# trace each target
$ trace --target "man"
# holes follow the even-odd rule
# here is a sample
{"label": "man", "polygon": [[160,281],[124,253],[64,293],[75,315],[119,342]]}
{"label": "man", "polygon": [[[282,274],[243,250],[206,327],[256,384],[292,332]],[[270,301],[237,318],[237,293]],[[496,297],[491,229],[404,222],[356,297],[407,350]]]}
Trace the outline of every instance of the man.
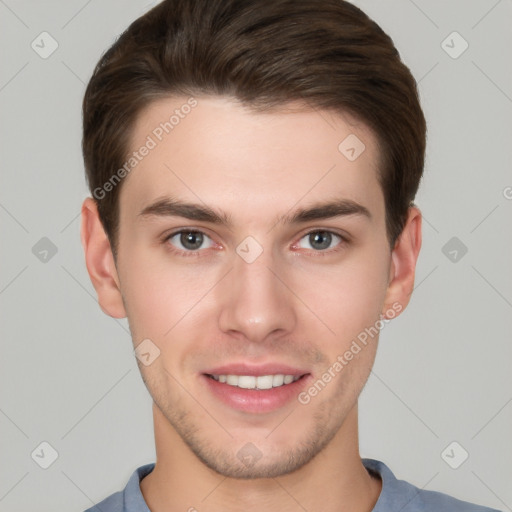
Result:
{"label": "man", "polygon": [[157,461],[136,469],[125,490],[99,503],[92,511],[292,511],[486,511],[491,510],[397,480],[389,468],[380,461],[359,458],[357,399],[372,369],[380,328],[406,308],[413,290],[415,267],[421,245],[421,213],[413,202],[423,172],[426,126],[413,78],[387,35],[359,9],[342,0],[166,0],[133,23],[99,62],[85,94],[83,152],[92,198],[85,199],[82,210],[82,237],[87,267],[103,312],[118,319],[127,316],[142,377],[152,397]]}

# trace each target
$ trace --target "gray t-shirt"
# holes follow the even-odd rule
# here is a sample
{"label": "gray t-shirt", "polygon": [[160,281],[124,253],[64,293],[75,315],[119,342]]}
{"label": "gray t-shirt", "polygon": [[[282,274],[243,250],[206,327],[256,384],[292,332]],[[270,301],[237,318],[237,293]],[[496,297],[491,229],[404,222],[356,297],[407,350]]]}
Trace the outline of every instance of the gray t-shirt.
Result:
{"label": "gray t-shirt", "polygon": [[[402,480],[398,480],[391,471],[383,462],[372,459],[361,459],[364,465],[370,473],[379,474],[382,481],[382,488],[381,493],[372,512],[500,512],[496,510],[459,500],[443,493],[421,489]],[[124,490],[112,495],[84,512],[150,512],[141,492],[140,487],[140,481],[153,470],[155,464],[151,463],[140,467],[132,474]]]}

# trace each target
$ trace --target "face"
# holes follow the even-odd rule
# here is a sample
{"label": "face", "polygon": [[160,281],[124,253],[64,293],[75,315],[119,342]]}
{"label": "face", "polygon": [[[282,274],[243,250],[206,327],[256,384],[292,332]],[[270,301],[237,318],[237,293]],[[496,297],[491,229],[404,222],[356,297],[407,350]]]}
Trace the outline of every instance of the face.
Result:
{"label": "face", "polygon": [[[256,113],[226,98],[198,97],[195,107],[183,110],[188,98],[171,98],[153,103],[138,119],[132,139],[134,151],[144,145],[153,146],[125,179],[120,197],[120,222],[117,273],[122,299],[136,348],[144,339],[147,365],[139,361],[140,370],[151,396],[164,417],[200,460],[223,475],[247,478],[279,476],[305,465],[332,440],[355,405],[373,364],[378,335],[355,350],[353,343],[366,329],[379,323],[389,282],[391,255],[386,235],[384,198],[376,176],[379,154],[375,137],[364,125],[347,116],[309,110]],[[338,147],[347,136],[356,136],[366,147],[357,158]],[[166,133],[161,126],[176,109],[187,113]]]}

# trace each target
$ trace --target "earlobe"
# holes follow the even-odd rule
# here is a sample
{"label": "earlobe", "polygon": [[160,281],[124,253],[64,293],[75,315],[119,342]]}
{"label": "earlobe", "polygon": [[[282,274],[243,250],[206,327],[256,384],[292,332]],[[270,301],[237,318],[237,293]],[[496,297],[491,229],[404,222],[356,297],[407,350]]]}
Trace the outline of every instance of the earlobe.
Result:
{"label": "earlobe", "polygon": [[409,208],[408,218],[401,234],[396,243],[391,255],[390,272],[390,277],[382,314],[388,319],[386,312],[393,310],[392,317],[395,317],[397,312],[400,313],[405,309],[409,302],[414,287],[415,269],[421,246],[422,239],[421,224],[422,219],[420,210],[415,206]]}
{"label": "earlobe", "polygon": [[83,201],[81,213],[81,240],[84,251],[87,270],[98,297],[98,302],[103,312],[114,318],[124,318],[126,314],[120,289],[120,283],[115,264],[109,240],[101,223],[95,201],[90,196]]}

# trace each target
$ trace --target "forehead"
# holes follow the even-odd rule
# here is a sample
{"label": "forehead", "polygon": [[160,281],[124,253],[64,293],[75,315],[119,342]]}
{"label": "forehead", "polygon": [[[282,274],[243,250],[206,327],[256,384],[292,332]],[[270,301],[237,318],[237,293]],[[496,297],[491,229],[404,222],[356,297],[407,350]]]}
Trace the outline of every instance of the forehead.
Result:
{"label": "forehead", "polygon": [[265,215],[284,214],[296,205],[304,206],[327,199],[347,198],[363,204],[379,218],[384,216],[384,202],[377,176],[380,155],[376,138],[369,128],[349,115],[309,108],[297,103],[291,103],[278,110],[257,112],[229,98],[202,96],[192,98],[183,96],[155,101],[140,113],[131,135],[130,152],[134,165],[126,177],[120,198],[121,214],[135,215],[156,199],[168,196],[220,208],[242,222],[264,221]]}

